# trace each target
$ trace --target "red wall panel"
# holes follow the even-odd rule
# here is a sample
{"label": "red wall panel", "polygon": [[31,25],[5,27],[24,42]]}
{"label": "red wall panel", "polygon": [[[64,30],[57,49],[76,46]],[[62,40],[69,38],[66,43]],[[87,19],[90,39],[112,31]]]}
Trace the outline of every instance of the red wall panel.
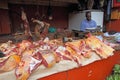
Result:
{"label": "red wall panel", "polygon": [[10,11],[11,20],[12,24],[13,32],[16,32],[20,27],[22,22],[21,19],[21,7],[23,7],[27,15],[30,25],[32,32],[34,29],[35,24],[33,22],[32,24],[31,18],[36,18],[36,13],[38,10],[39,12],[39,16],[37,18],[39,17],[39,19],[41,18],[44,13],[45,17],[43,20],[49,23],[50,23],[51,26],[58,28],[67,28],[68,26],[68,12],[67,7],[52,6],[52,12],[53,20],[49,20],[48,17],[47,13],[48,7],[49,6],[39,6],[39,10],[37,7],[37,5],[19,5],[11,4],[9,5]]}
{"label": "red wall panel", "polygon": [[68,71],[68,80],[105,80],[108,75],[112,72],[112,69],[115,64],[120,64],[120,51],[116,51],[114,55],[106,59],[99,61],[97,61],[86,66],[78,68],[79,69],[75,69]]}
{"label": "red wall panel", "polygon": [[61,72],[50,76],[39,79],[37,80],[67,80],[67,72]]}
{"label": "red wall panel", "polygon": [[120,32],[120,20],[113,20],[115,21],[110,21],[110,22],[106,24],[107,30],[108,31],[116,31]]}
{"label": "red wall panel", "polygon": [[8,10],[4,9],[0,9],[0,34],[10,34],[11,33],[10,24],[8,12]]}
{"label": "red wall panel", "polygon": [[113,7],[120,7],[120,1],[114,0],[113,1]]}

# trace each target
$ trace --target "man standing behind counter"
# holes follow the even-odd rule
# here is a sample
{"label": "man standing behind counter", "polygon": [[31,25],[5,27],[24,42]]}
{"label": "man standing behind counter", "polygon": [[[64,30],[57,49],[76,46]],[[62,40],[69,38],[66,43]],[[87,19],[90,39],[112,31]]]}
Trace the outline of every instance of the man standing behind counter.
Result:
{"label": "man standing behind counter", "polygon": [[97,28],[97,25],[95,21],[91,19],[91,11],[87,11],[85,15],[86,16],[86,20],[85,18],[81,23],[80,27],[80,31],[86,31],[86,29],[95,28],[93,29]]}

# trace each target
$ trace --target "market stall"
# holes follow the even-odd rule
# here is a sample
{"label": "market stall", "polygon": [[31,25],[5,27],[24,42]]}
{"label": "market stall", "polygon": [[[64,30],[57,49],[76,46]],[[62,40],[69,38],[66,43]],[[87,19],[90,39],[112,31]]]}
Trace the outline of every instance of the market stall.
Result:
{"label": "market stall", "polygon": [[[19,5],[15,2],[11,0],[3,2],[7,7],[7,14],[8,12],[8,8],[10,13],[6,15],[1,14],[7,19],[6,17],[10,15],[11,30],[7,32],[12,32],[8,36],[0,40],[0,80],[56,80],[105,80],[112,72],[113,66],[116,64],[120,64],[120,33],[112,31],[103,33],[102,31],[106,31],[110,28],[105,29],[103,22],[106,24],[103,17],[110,17],[108,13],[104,15],[104,11],[109,12],[111,8],[108,4],[112,1],[104,0],[100,0],[101,6],[93,6],[98,8],[92,8],[93,4],[100,1],[95,0],[95,2],[88,0],[87,5],[83,2],[79,0],[71,0],[73,1],[66,0],[62,1],[58,0],[52,1],[49,0],[45,1],[41,0],[37,1],[18,1]],[[86,31],[81,31],[80,24],[85,17],[87,10],[85,10],[90,9],[93,15],[92,18],[96,20],[97,23],[96,28],[86,28]],[[10,22],[7,20],[2,20],[4,18],[1,18],[2,22],[2,27],[0,33],[3,34],[7,34],[6,31],[10,27],[6,27],[4,32],[2,28],[6,26],[5,24]],[[0,13],[5,13],[2,9]],[[104,1],[107,3],[103,6]],[[77,9],[70,10],[75,7]],[[25,5],[27,4],[33,4],[31,5]],[[111,21],[107,19],[105,20]],[[62,4],[60,5],[57,4]]]}

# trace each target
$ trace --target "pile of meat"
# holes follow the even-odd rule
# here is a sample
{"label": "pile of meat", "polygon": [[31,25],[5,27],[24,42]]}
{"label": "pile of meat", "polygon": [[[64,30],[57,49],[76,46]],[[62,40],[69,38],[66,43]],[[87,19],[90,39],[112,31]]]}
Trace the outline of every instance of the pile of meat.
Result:
{"label": "pile of meat", "polygon": [[15,44],[9,41],[0,45],[0,51],[3,52],[4,55],[5,56],[0,58],[0,73],[7,72],[13,70],[15,70],[16,79],[19,80],[26,80],[30,77],[31,73],[41,65],[43,65],[47,68],[51,68],[52,67],[56,64],[63,60],[67,60],[76,62],[78,66],[82,66],[84,65],[83,60],[91,58],[93,53],[94,53],[99,56],[100,59],[103,59],[108,57],[112,55],[113,55],[113,53],[114,49],[109,46],[105,44],[97,38],[94,36],[89,36],[88,38],[84,39],[76,40],[72,42],[69,42],[63,43],[62,40],[43,40],[45,41],[40,40],[35,42],[32,42],[27,40],[23,40],[22,42]]}

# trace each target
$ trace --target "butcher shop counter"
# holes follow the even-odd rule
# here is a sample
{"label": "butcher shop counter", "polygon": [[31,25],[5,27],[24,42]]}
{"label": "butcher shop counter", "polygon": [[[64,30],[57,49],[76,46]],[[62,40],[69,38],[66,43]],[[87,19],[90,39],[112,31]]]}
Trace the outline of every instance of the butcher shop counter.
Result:
{"label": "butcher shop counter", "polygon": [[115,64],[120,64],[120,50],[116,50],[118,51],[114,51],[114,55],[107,58],[108,59],[99,60],[85,66],[84,66],[77,68],[62,72],[58,73],[45,77],[38,79],[39,80],[105,80],[107,76],[111,73],[112,69]]}

